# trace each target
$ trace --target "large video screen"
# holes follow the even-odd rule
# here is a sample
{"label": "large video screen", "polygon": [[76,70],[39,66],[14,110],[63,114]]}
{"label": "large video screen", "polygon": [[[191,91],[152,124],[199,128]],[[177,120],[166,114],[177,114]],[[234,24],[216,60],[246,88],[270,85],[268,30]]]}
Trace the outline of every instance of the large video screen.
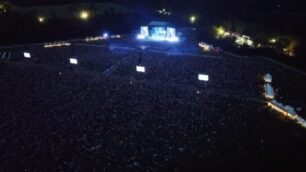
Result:
{"label": "large video screen", "polygon": [[176,29],[174,28],[168,27],[167,30],[167,37],[170,38],[176,37]]}
{"label": "large video screen", "polygon": [[165,27],[153,27],[151,30],[151,38],[154,40],[159,40],[161,41],[166,40],[167,35],[167,31]]}
{"label": "large video screen", "polygon": [[179,39],[176,35],[176,29],[171,27],[157,26],[148,28],[150,27],[147,26],[143,26],[140,28],[140,32],[137,36],[138,39],[143,40],[160,41],[177,42],[179,41]]}
{"label": "large video screen", "polygon": [[144,36],[144,37],[148,37],[149,35],[149,30],[148,26],[141,26],[141,29],[140,34]]}

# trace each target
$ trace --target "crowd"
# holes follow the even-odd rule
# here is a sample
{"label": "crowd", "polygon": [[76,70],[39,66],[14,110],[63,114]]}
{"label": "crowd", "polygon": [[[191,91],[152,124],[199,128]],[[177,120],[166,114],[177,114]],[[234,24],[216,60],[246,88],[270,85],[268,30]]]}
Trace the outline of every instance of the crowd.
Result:
{"label": "crowd", "polygon": [[[146,50],[141,53],[137,50],[113,49],[73,45],[69,47],[61,47],[54,49],[48,49],[28,47],[34,59],[22,59],[14,61],[0,61],[0,105],[0,171],[158,171],[162,170],[171,171],[180,171],[197,164],[199,160],[203,166],[217,166],[250,157],[258,157],[257,161],[262,162],[259,154],[267,151],[277,143],[280,150],[282,142],[290,142],[290,137],[305,143],[305,134],[298,129],[293,129],[297,134],[293,136],[291,132],[279,134],[281,129],[266,131],[266,122],[275,123],[269,116],[263,115],[266,111],[261,104],[256,103],[255,99],[261,96],[258,87],[263,67],[256,66],[255,62],[242,59],[231,59],[227,57],[220,59],[207,58],[194,56],[171,56]],[[203,72],[209,74],[211,79],[208,83],[197,81],[197,74]],[[140,74],[135,71],[135,65],[140,63],[147,68],[146,73]],[[69,56],[75,56],[80,62],[78,66],[69,65]],[[15,50],[12,56],[17,58],[18,54],[25,49]],[[114,69],[107,75],[103,74],[110,68]],[[261,168],[260,164],[253,169]]]}

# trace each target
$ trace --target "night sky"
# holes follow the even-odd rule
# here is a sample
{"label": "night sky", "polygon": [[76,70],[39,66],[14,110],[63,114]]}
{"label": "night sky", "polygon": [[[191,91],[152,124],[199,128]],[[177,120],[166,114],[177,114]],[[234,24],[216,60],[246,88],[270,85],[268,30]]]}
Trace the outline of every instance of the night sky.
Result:
{"label": "night sky", "polygon": [[287,33],[304,33],[304,27],[302,23],[303,19],[305,22],[306,10],[306,0],[9,0],[14,4],[18,6],[47,5],[65,4],[79,2],[113,2],[123,4],[123,5],[135,10],[144,12],[153,11],[164,8],[180,16],[188,16],[192,14],[198,15],[201,19],[201,21],[214,20],[225,20],[232,21],[237,20],[250,22],[265,25],[269,25],[269,27],[287,28]]}
{"label": "night sky", "polygon": [[179,6],[183,5],[185,7],[204,8],[208,6],[226,6],[229,8],[234,8],[238,7],[240,8],[244,7],[249,8],[261,8],[272,9],[276,8],[291,9],[300,9],[305,8],[305,1],[303,0],[246,0],[144,0],[110,0],[54,0],[11,0],[11,2],[16,3],[20,5],[35,5],[54,4],[58,4],[78,2],[118,2],[126,4],[146,4],[152,6],[166,6],[171,4],[175,4],[171,6]]}
{"label": "night sky", "polygon": [[[19,6],[45,5],[54,4],[62,4],[78,2],[113,2],[120,3],[133,9],[148,10],[146,9],[153,10],[164,8],[166,8],[177,14],[182,15],[198,14],[206,17],[209,16],[217,16],[222,18],[233,19],[238,18],[241,20],[248,20],[254,18],[261,18],[266,15],[273,15],[273,17],[276,13],[279,17],[277,18],[284,18],[284,15],[290,14],[294,13],[294,14],[306,11],[306,2],[303,0],[236,0],[110,0],[45,0],[12,0],[10,1]],[[279,19],[279,24],[281,21]]]}

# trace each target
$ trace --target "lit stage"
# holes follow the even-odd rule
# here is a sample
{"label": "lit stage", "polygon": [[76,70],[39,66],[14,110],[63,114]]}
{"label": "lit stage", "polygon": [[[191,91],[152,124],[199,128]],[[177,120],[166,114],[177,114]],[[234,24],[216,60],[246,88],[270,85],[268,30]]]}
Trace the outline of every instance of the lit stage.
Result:
{"label": "lit stage", "polygon": [[176,33],[176,28],[175,28],[168,23],[166,22],[158,22],[154,21],[156,22],[152,22],[147,26],[142,26],[141,25],[139,34],[137,35],[137,39],[140,40],[152,41],[165,42],[179,42],[179,38]]}

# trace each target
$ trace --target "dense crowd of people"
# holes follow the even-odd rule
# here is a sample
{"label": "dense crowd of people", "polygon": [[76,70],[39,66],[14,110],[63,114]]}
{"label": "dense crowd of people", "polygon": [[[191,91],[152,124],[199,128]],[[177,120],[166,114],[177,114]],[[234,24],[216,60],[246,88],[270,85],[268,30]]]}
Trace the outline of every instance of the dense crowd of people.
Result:
{"label": "dense crowd of people", "polygon": [[[261,74],[273,69],[261,61],[226,57],[219,58],[179,55],[173,56],[148,50],[131,50],[116,48],[114,49],[73,44],[69,47],[65,47],[45,49],[41,47],[30,47],[11,50],[13,61],[0,61],[0,105],[0,171],[161,171],[184,171],[196,166],[204,168],[211,166],[231,167],[232,163],[238,160],[250,165],[256,164],[252,170],[261,169],[264,165],[261,159],[286,147],[293,145],[299,148],[305,143],[305,132],[301,129],[278,123],[275,119],[267,114],[267,109],[259,103],[262,98],[259,86]],[[211,80],[207,83],[196,80],[199,73],[209,74]],[[140,64],[146,67],[146,73],[136,73],[135,66]],[[32,53],[32,59],[18,58],[26,50]],[[75,57],[81,62],[77,65],[69,65],[69,57]],[[291,141],[292,137],[301,143],[300,147]],[[272,125],[274,129],[267,129],[267,125]],[[293,150],[293,154],[301,154]]]}

